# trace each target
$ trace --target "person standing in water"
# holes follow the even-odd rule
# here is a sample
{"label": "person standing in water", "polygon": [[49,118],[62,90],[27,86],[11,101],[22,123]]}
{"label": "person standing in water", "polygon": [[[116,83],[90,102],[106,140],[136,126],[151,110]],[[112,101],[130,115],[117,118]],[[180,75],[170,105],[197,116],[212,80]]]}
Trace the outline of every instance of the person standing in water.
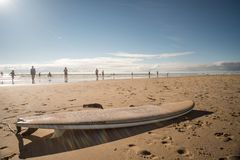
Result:
{"label": "person standing in water", "polygon": [[104,80],[104,70],[102,70],[102,80]]}
{"label": "person standing in water", "polygon": [[[3,72],[1,72],[1,79],[3,76]],[[3,84],[3,79],[1,83]]]}
{"label": "person standing in water", "polygon": [[30,71],[30,72],[32,79],[32,84],[36,83],[35,82],[35,79],[36,71],[33,65]]}
{"label": "person standing in water", "polygon": [[68,70],[66,66],[64,69],[64,80],[66,84],[68,81]]}
{"label": "person standing in water", "polygon": [[99,75],[97,67],[95,71],[96,76],[96,80],[98,80],[98,75],[99,77],[98,73]]}
{"label": "person standing in water", "polygon": [[48,76],[49,83],[50,81],[51,83],[51,79],[52,75],[50,71],[47,76]]}
{"label": "person standing in water", "polygon": [[10,74],[12,79],[12,84],[14,84],[14,77],[16,76],[14,70],[12,70]]}

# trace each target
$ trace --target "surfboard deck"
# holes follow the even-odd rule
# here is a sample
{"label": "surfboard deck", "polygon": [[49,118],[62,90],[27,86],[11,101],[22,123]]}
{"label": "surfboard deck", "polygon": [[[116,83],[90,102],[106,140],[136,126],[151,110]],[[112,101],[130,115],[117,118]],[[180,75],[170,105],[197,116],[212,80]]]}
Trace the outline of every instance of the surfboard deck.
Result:
{"label": "surfboard deck", "polygon": [[16,127],[21,130],[21,127],[34,128],[40,128],[60,130],[75,129],[100,129],[115,128],[136,126],[154,123],[171,119],[181,116],[186,114],[192,110],[194,106],[194,102],[190,100],[191,101],[185,101],[173,103],[163,104],[158,106],[156,105],[146,105],[135,107],[127,107],[115,108],[103,109],[85,110],[70,112],[64,112],[60,113],[48,114],[36,116],[22,117],[18,118],[16,123]]}

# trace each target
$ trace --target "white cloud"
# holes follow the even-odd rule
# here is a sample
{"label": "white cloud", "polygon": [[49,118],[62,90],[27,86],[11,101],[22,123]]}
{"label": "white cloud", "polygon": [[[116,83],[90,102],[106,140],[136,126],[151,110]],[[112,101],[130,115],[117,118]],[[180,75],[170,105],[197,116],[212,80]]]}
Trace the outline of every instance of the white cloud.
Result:
{"label": "white cloud", "polygon": [[184,56],[194,54],[194,52],[177,52],[175,53],[164,53],[159,55],[158,58],[168,58],[180,56]]}
{"label": "white cloud", "polygon": [[117,57],[137,58],[150,58],[148,59],[153,58],[170,58],[180,56],[184,56],[194,54],[194,52],[190,51],[186,51],[188,52],[179,52],[167,53],[153,54],[149,54],[135,53],[119,52],[113,53],[111,53],[109,54]]}
{"label": "white cloud", "polygon": [[115,53],[111,53],[109,54],[117,57],[121,57],[134,58],[153,58],[157,56],[158,55],[152,54],[140,54],[134,53],[136,54],[132,53],[122,52],[119,52]]}
{"label": "white cloud", "polygon": [[[162,72],[194,72],[217,71],[240,71],[240,61],[233,62],[223,61],[219,62],[215,62],[208,64],[202,64],[180,63],[157,63],[149,64],[145,62],[145,58],[139,56],[137,57],[97,57],[93,58],[71,59],[67,58],[59,59],[47,63],[43,63],[39,64],[40,63],[16,64],[4,64],[0,65],[0,71],[9,72],[13,69],[16,70],[16,73],[29,73],[29,69],[30,69],[32,65],[36,67],[37,71],[44,72],[62,72],[64,67],[68,67],[70,72],[90,73],[94,73],[95,68],[101,69],[105,70],[105,73],[128,73],[133,72],[137,73],[150,71],[153,72],[157,71]],[[176,56],[190,54],[192,53],[185,52],[185,53],[181,52],[182,53],[175,53],[175,55],[171,54],[171,56]],[[169,57],[169,54],[162,54],[163,57]]]}

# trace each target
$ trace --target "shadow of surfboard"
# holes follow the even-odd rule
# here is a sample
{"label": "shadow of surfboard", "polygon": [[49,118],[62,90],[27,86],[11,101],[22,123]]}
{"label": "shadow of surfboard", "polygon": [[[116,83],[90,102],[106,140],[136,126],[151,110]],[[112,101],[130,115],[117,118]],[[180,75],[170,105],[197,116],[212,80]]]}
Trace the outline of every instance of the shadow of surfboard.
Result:
{"label": "shadow of surfboard", "polygon": [[52,134],[47,135],[43,137],[39,137],[31,135],[26,138],[32,141],[24,146],[22,137],[20,135],[16,135],[18,139],[19,143],[19,151],[20,153],[19,158],[25,158],[38,157],[53,154],[70,151],[74,150],[81,149],[106,143],[118,140],[147,132],[155,129],[165,127],[174,123],[182,122],[188,120],[192,120],[196,118],[208,115],[213,113],[213,112],[198,110],[194,110],[189,113],[181,117],[174,119],[162,122],[151,124],[140,126],[124,128],[109,129],[91,130],[67,130],[62,137],[51,139]]}

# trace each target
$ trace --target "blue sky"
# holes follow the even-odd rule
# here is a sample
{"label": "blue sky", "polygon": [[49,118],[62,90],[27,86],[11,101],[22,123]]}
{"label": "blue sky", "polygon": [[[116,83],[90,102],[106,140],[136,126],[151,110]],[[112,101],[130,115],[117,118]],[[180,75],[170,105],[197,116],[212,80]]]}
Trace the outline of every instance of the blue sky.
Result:
{"label": "blue sky", "polygon": [[[87,0],[83,1],[79,0],[0,0],[0,69],[13,68],[17,69],[20,65],[23,69],[30,65],[34,65],[38,68],[51,67],[57,68],[65,66],[71,67],[73,71],[89,70],[89,71],[97,67],[109,70],[113,68],[123,71],[158,70],[158,69],[171,70],[185,70],[204,66],[206,71],[211,66],[219,66],[224,67],[224,64],[238,66],[234,70],[240,69],[240,2],[236,0],[134,0],[122,0],[112,1]],[[86,64],[90,65],[85,69]]]}

